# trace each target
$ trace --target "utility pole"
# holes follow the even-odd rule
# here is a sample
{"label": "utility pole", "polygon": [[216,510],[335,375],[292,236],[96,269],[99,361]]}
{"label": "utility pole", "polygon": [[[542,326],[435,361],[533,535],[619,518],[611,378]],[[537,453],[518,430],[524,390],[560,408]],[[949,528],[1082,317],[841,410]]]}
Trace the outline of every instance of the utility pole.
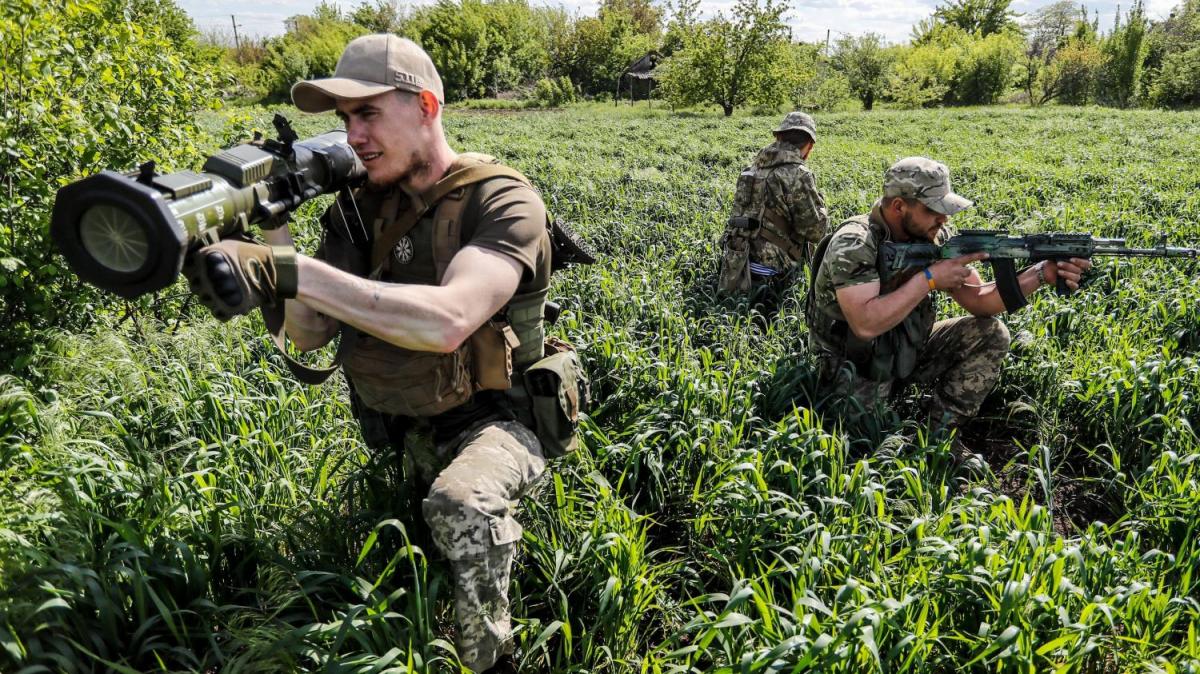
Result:
{"label": "utility pole", "polygon": [[231,14],[231,19],[235,41],[235,51],[239,64],[241,61],[241,55],[240,42],[238,34],[238,25],[236,21],[235,15]]}
{"label": "utility pole", "polygon": [[827,33],[824,50],[824,54],[827,59],[829,56],[829,48],[831,33],[831,29],[827,29]]}

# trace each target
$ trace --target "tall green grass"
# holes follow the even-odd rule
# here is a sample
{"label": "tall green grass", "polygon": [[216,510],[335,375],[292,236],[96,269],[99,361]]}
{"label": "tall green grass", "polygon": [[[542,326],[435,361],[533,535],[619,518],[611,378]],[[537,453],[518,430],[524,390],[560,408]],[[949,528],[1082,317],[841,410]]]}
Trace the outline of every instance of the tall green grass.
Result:
{"label": "tall green grass", "polygon": [[[925,439],[913,391],[869,428],[844,428],[821,411],[797,290],[771,322],[713,296],[716,244],[738,170],[768,139],[775,117],[718,118],[653,111],[585,109],[522,115],[453,114],[446,123],[454,147],[497,154],[536,180],[552,211],[576,224],[604,255],[600,264],[560,275],[553,290],[566,309],[556,329],[582,347],[596,400],[578,456],[559,462],[524,508],[525,540],[512,582],[520,661],[528,672],[1197,671],[1197,587],[1197,341],[1200,299],[1193,263],[1103,261],[1084,291],[1065,299],[1045,293],[1007,323],[1028,334],[966,439],[991,457],[992,469],[973,475],[954,468],[945,441]],[[456,671],[448,574],[416,523],[399,456],[371,454],[360,444],[339,383],[311,389],[292,382],[253,318],[222,326],[196,311],[174,332],[126,323],[93,335],[50,335],[33,377],[0,379],[0,669],[7,671]],[[1199,241],[1200,115],[1081,109],[982,109],[824,115],[813,165],[836,220],[869,208],[886,165],[908,154],[928,154],[951,165],[957,189],[979,205],[955,220],[960,227],[1086,231],[1147,244],[1159,230],[1181,243]],[[302,135],[337,125],[333,118],[301,118]],[[303,242],[314,241],[310,211]]]}

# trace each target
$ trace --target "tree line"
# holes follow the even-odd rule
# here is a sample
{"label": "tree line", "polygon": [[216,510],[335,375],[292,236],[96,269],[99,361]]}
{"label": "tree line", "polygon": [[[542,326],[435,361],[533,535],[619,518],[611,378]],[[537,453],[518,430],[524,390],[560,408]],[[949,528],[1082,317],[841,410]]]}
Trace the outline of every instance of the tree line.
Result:
{"label": "tree line", "polygon": [[1118,14],[1112,26],[1100,26],[1098,14],[1072,0],[1061,0],[1024,16],[1011,9],[1012,0],[949,0],[913,28],[909,42],[889,45],[880,34],[842,35],[831,44],[793,41],[786,19],[792,8],[785,0],[739,0],[729,11],[702,18],[698,0],[675,0],[663,6],[649,0],[603,0],[595,16],[572,16],[560,7],[533,7],[525,0],[442,0],[430,6],[411,7],[392,0],[367,0],[347,11],[327,2],[310,14],[289,18],[285,35],[230,46],[227,35],[209,34],[200,41],[217,50],[230,94],[283,100],[295,80],[331,75],[341,48],[350,38],[369,32],[392,32],[413,38],[430,53],[443,76],[449,101],[515,95],[551,105],[581,97],[604,99],[615,95],[620,75],[637,59],[652,52],[658,61],[655,94],[676,106],[716,104],[728,114],[742,106],[774,107],[787,104],[814,110],[836,109],[856,100],[868,111],[878,102],[906,108],[1010,102],[1173,107],[1200,106],[1200,0],[1183,0],[1165,20],[1151,20],[1140,1]]}

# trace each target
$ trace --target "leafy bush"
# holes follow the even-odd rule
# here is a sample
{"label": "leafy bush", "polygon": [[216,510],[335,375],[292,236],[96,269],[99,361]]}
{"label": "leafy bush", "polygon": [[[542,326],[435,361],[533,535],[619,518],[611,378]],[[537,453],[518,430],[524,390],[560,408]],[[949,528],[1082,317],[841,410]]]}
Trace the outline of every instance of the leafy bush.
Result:
{"label": "leafy bush", "polygon": [[839,39],[833,61],[834,66],[845,75],[855,96],[859,98],[865,110],[871,110],[876,99],[880,97],[886,86],[888,73],[894,58],[894,52],[884,47],[883,37],[873,32],[858,37],[846,36]]}
{"label": "leafy bush", "polygon": [[562,76],[558,78],[543,78],[535,84],[531,99],[537,107],[557,107],[576,101],[576,94],[575,89],[569,78]]}
{"label": "leafy bush", "polygon": [[436,5],[418,10],[405,25],[405,32],[427,50],[442,78],[447,100],[452,101],[497,94],[545,75],[549,66],[547,25],[543,15],[550,10],[534,9],[522,0],[462,1],[440,0]]}
{"label": "leafy bush", "polygon": [[844,74],[831,68],[825,68],[796,89],[792,98],[794,105],[797,109],[808,109],[820,111],[827,111],[836,110],[855,98],[851,88],[850,82]]}
{"label": "leafy bush", "polygon": [[1012,65],[1020,58],[1023,47],[1019,35],[1005,31],[981,37],[967,33],[956,27],[943,25],[930,31],[921,43],[902,55],[894,67],[889,84],[889,96],[907,108],[937,103],[968,105],[994,103],[1003,95],[1012,81]]}
{"label": "leafy bush", "polygon": [[278,100],[290,100],[290,88],[300,80],[331,76],[343,50],[349,41],[368,32],[365,28],[344,19],[336,6],[322,3],[312,16],[299,15],[288,20],[288,30],[284,35],[269,42],[266,56],[262,64],[262,78],[270,98]]}
{"label": "leafy bush", "polygon": [[195,155],[193,114],[208,104],[213,78],[193,61],[189,34],[181,27],[179,14],[162,10],[169,5],[131,0],[17,0],[4,3],[0,19],[0,144],[0,314],[5,317],[4,343],[0,343],[0,361],[20,370],[26,362],[23,356],[41,331],[51,326],[81,329],[96,313],[97,291],[81,286],[56,255],[48,236],[47,222],[56,190],[67,182],[105,168],[128,169],[138,160],[155,159],[163,166]]}
{"label": "leafy bush", "polygon": [[897,60],[890,75],[887,94],[890,99],[905,108],[917,108],[942,102],[948,94],[953,77],[958,54],[955,50],[945,49],[931,45],[922,45],[911,49]]}
{"label": "leafy bush", "polygon": [[1150,99],[1155,106],[1163,107],[1196,106],[1200,105],[1200,46],[1187,51],[1171,54],[1166,57],[1150,91]]}

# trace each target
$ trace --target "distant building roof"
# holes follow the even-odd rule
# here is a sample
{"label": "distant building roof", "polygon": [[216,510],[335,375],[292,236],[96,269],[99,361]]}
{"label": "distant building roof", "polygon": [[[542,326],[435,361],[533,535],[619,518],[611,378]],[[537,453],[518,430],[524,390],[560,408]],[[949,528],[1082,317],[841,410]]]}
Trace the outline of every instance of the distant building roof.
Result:
{"label": "distant building roof", "polygon": [[663,58],[661,54],[656,51],[650,51],[635,61],[622,73],[621,77],[628,76],[633,78],[645,80],[655,78],[655,69]]}

